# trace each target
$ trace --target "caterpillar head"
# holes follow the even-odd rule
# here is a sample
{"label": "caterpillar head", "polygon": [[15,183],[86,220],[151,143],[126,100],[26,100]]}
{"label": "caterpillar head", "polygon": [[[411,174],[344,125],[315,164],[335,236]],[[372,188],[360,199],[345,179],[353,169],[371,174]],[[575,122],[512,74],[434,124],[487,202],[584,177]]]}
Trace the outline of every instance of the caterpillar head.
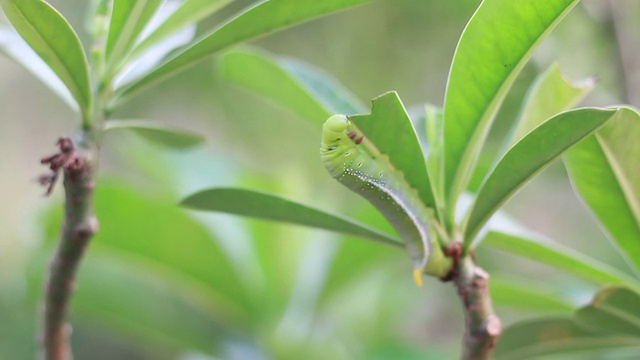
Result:
{"label": "caterpillar head", "polygon": [[322,139],[323,143],[327,145],[331,145],[343,139],[346,135],[346,130],[350,128],[351,124],[347,117],[343,115],[333,115],[325,122],[323,126]]}

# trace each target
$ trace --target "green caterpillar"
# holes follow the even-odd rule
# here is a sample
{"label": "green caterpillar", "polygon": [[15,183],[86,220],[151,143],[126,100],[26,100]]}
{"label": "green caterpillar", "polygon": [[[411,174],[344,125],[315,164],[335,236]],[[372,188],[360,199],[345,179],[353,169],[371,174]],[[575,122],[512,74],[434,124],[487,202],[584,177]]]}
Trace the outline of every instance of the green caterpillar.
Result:
{"label": "green caterpillar", "polygon": [[[386,155],[378,154],[374,146],[365,142],[364,137],[344,115],[334,115],[324,123],[320,151],[322,162],[333,178],[368,200],[392,223],[405,243],[414,262],[414,277],[417,284],[421,286],[421,273],[426,266],[431,251],[427,221],[432,215],[420,200],[417,191],[409,186],[405,180],[403,174],[392,167]],[[365,149],[369,150],[372,156]]]}

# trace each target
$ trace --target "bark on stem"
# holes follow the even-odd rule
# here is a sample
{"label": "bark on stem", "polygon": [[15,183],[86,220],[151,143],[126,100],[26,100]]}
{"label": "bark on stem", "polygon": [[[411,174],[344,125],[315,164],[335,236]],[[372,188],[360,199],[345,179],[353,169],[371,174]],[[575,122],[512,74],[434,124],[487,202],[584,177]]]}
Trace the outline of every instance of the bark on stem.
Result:
{"label": "bark on stem", "polygon": [[477,360],[488,359],[501,333],[501,321],[494,312],[489,291],[489,274],[476,265],[470,256],[464,256],[460,261],[454,281],[460,298],[463,304],[465,316],[465,330],[461,360]]}
{"label": "bark on stem", "polygon": [[98,223],[93,210],[94,164],[97,152],[88,140],[88,146],[77,149],[69,138],[63,138],[59,140],[60,152],[53,156],[43,159],[42,163],[49,164],[53,173],[41,179],[42,184],[49,184],[49,193],[60,171],[63,175],[63,183],[65,191],[65,216],[58,247],[51,261],[44,289],[43,319],[41,326],[41,358],[47,360],[67,360],[71,359],[69,340],[71,328],[67,322],[70,299],[74,289],[76,272],[83,255],[91,239],[98,229]]}

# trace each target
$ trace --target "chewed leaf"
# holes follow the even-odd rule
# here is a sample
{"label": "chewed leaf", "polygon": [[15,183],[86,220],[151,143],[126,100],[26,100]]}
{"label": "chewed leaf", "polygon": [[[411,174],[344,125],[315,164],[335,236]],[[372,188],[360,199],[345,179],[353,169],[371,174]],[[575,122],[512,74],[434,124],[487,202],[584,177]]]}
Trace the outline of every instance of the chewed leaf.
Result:
{"label": "chewed leaf", "polygon": [[[430,238],[429,223],[433,217],[433,212],[422,203],[416,190],[409,185],[403,174],[392,166],[387,155],[377,153],[377,149],[362,134],[344,115],[334,115],[324,123],[320,151],[322,161],[331,176],[353,191],[367,199],[371,203],[388,219],[397,230],[409,251],[414,263],[414,268],[418,271],[423,271],[427,266],[434,246]],[[436,276],[444,276],[447,269],[441,269],[443,273],[435,273]],[[419,283],[418,276],[415,282]]]}
{"label": "chewed leaf", "polygon": [[416,190],[420,198],[426,207],[435,209],[435,197],[427,171],[425,158],[415,130],[402,102],[396,92],[389,92],[372,100],[372,109],[370,114],[349,116],[349,120],[357,126],[371,143],[382,153],[387,155],[391,166],[403,174],[408,185]]}

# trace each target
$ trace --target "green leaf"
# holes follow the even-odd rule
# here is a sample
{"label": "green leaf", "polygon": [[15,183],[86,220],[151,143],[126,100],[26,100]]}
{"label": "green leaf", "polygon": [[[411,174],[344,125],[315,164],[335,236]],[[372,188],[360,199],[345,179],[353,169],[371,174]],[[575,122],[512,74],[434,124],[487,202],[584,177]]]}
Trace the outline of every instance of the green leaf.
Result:
{"label": "green leaf", "polygon": [[629,286],[635,289],[640,289],[640,285],[637,280],[603,263],[579,253],[572,249],[563,246],[559,244],[533,238],[493,231],[489,231],[483,240],[484,246],[504,251],[536,261],[577,276],[591,282],[602,285],[611,284],[619,284]]}
{"label": "green leaf", "polygon": [[92,92],[89,77],[88,65],[84,50],[75,32],[65,18],[45,1],[39,0],[0,0],[0,4],[5,14],[17,31],[29,45],[56,74],[69,90],[73,97],[78,103],[83,119],[83,126],[90,126],[91,122]]}
{"label": "green leaf", "polygon": [[202,296],[206,296],[205,302],[219,309],[219,315],[239,320],[245,316],[243,289],[236,281],[229,281],[235,274],[229,260],[205,228],[193,219],[181,209],[167,201],[161,201],[149,196],[143,196],[139,190],[109,182],[103,181],[96,193],[96,213],[101,222],[101,227],[93,242],[91,251],[99,252],[103,250],[119,253],[123,259],[152,267],[164,277],[191,289]]}
{"label": "green leaf", "polygon": [[608,349],[638,345],[637,340],[629,338],[608,336],[602,333],[588,331],[579,327],[570,319],[557,317],[557,318],[540,319],[518,323],[505,329],[495,350],[494,355],[495,360],[514,360],[536,358],[546,355],[584,351],[589,350]]}
{"label": "green leaf", "polygon": [[446,167],[445,184],[449,184],[447,199],[449,211],[448,218],[452,221],[458,196],[464,191],[473,172],[477,159],[497,110],[516,76],[539,44],[568,12],[577,4],[579,0],[518,0],[484,0],[467,25],[459,41],[454,57],[448,81],[444,110],[445,114],[445,145]]}
{"label": "green leaf", "polygon": [[77,112],[79,108],[77,102],[73,97],[66,86],[47,64],[42,60],[20,36],[14,29],[0,28],[0,51],[17,62],[30,72],[64,101],[68,105]]}
{"label": "green leaf", "polygon": [[623,256],[636,271],[640,271],[640,168],[637,163],[640,158],[640,116],[635,110],[628,108],[621,108],[618,116],[597,133],[588,138],[566,154],[564,158],[573,186],[617,245]]}
{"label": "green leaf", "polygon": [[[100,230],[92,241],[91,248],[79,272],[79,288],[73,299],[73,311],[78,320],[92,320],[120,334],[144,341],[135,341],[153,349],[172,350],[199,350],[208,354],[225,335],[243,328],[250,320],[251,300],[247,298],[241,278],[229,258],[206,228],[170,201],[157,199],[148,194],[148,189],[141,190],[104,179],[96,190],[96,213],[101,222]],[[56,239],[62,215],[62,207],[55,207],[56,213],[48,221],[50,245]],[[39,268],[36,275],[44,274],[42,267],[49,252],[36,262]],[[39,292],[42,282],[39,278],[35,292]]]}
{"label": "green leaf", "polygon": [[308,91],[332,113],[351,114],[364,113],[368,108],[350,91],[345,87],[336,79],[330,75],[307,64],[297,60],[288,58],[279,58],[280,65],[298,81],[305,86]]}
{"label": "green leaf", "polygon": [[615,286],[606,288],[598,292],[591,304],[578,310],[575,315],[574,319],[577,323],[590,329],[634,337],[638,339],[638,345],[640,345],[640,294],[629,289]]}
{"label": "green leaf", "polygon": [[148,74],[122,89],[118,94],[122,97],[129,96],[143,88],[183,70],[188,67],[205,60],[221,50],[245,41],[310,20],[317,17],[364,3],[370,0],[325,0],[321,2],[314,0],[270,0],[261,3],[249,9],[199,41],[184,51],[173,57]]}
{"label": "green leaf", "polygon": [[526,97],[524,106],[514,129],[514,133],[510,138],[510,145],[512,145],[521,139],[528,133],[543,122],[558,113],[569,109],[579,103],[594,87],[594,81],[591,79],[578,83],[573,83],[569,81],[564,77],[558,64],[553,64],[543,73],[539,75],[529,90]]}
{"label": "green leaf", "polygon": [[330,116],[335,113],[352,114],[365,112],[366,108],[345,88],[331,76],[299,61],[274,57],[258,51],[243,50],[229,52],[222,57],[221,67],[225,78],[239,85],[249,89],[290,110],[299,115],[320,125]]}
{"label": "green leaf", "polygon": [[439,212],[442,216],[444,209],[444,200],[442,197],[445,193],[444,163],[445,159],[444,152],[444,114],[442,109],[428,105],[425,108],[425,119],[428,147],[427,166],[428,174],[430,177]]}
{"label": "green leaf", "polygon": [[140,34],[162,2],[161,0],[140,0],[136,1],[124,0],[114,0],[113,5],[106,48],[107,69],[106,71],[108,76],[113,76],[137,40]]}
{"label": "green leaf", "polygon": [[110,120],[105,122],[104,127],[105,132],[116,130],[130,130],[150,141],[167,147],[181,149],[196,146],[202,144],[205,140],[202,135],[186,131],[182,129],[148,120]]}
{"label": "green leaf", "polygon": [[199,210],[222,212],[275,221],[280,221],[352,235],[396,246],[403,246],[402,242],[397,238],[351,219],[291,201],[269,194],[248,190],[229,188],[213,188],[196,193],[183,200],[180,205]]}
{"label": "green leaf", "polygon": [[289,109],[299,115],[316,123],[321,124],[334,113],[313,96],[305,86],[298,81],[278,64],[276,60],[257,52],[246,52],[234,51],[223,55],[222,60],[222,70],[225,78],[237,84],[256,92],[272,101]]}
{"label": "green leaf", "polygon": [[73,299],[74,318],[81,321],[94,321],[118,334],[127,335],[138,346],[143,346],[156,354],[179,351],[198,351],[211,354],[215,347],[224,341],[224,335],[231,333],[238,324],[221,314],[223,310],[208,302],[207,294],[195,291],[188,285],[170,277],[162,269],[136,259],[124,257],[120,253],[93,249],[83,264],[78,280],[79,288]]}
{"label": "green leaf", "polygon": [[506,306],[530,312],[566,312],[575,310],[576,306],[565,300],[555,291],[542,285],[533,283],[529,279],[525,282],[505,279],[500,277],[492,276],[489,283],[493,303],[499,306]]}
{"label": "green leaf", "polygon": [[165,39],[176,32],[189,25],[194,24],[219,10],[223,7],[232,2],[232,0],[185,0],[179,8],[174,12],[145,38],[136,45],[132,52],[131,58],[135,58],[154,45]]}
{"label": "green leaf", "polygon": [[402,173],[410,186],[418,191],[420,198],[426,207],[436,210],[435,198],[430,182],[422,149],[413,125],[397,93],[389,92],[372,100],[372,109],[370,114],[350,116],[349,120],[353,121],[368,141],[374,144],[379,152],[388,156],[390,162],[395,169]]}
{"label": "green leaf", "polygon": [[488,175],[480,189],[473,206],[469,213],[465,228],[464,247],[468,248],[479,231],[493,214],[504,202],[530,179],[570,148],[602,126],[618,112],[614,109],[608,110],[589,108],[584,108],[558,114],[535,129],[511,148],[498,163],[492,172]]}

